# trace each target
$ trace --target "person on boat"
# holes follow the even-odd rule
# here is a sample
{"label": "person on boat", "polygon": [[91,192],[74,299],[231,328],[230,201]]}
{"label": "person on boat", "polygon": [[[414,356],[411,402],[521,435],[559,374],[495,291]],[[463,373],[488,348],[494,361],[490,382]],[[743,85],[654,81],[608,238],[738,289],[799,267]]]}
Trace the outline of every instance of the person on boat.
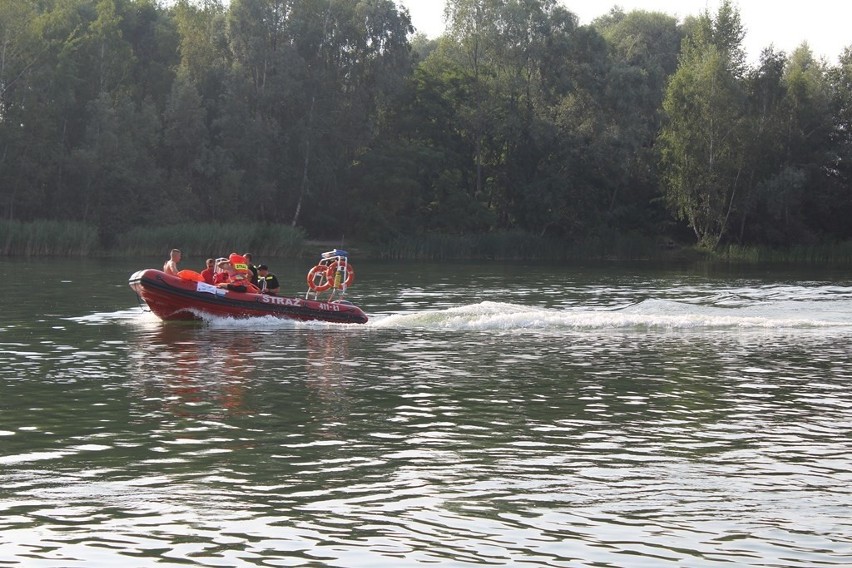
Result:
{"label": "person on boat", "polygon": [[232,269],[228,260],[224,258],[218,258],[215,263],[215,267],[213,279],[213,284],[217,286],[221,284],[229,282],[229,269]]}
{"label": "person on boat", "polygon": [[215,265],[215,260],[212,258],[208,258],[206,261],[206,268],[200,273],[205,283],[212,285],[214,281]]}
{"label": "person on boat", "polygon": [[245,292],[256,293],[260,290],[251,283],[251,273],[248,269],[244,257],[233,252],[223,265],[225,275],[222,282],[216,283],[217,287],[237,292]]}
{"label": "person on boat", "polygon": [[170,275],[177,276],[179,271],[178,264],[181,259],[181,251],[178,249],[172,249],[170,252],[170,258],[164,264],[163,268],[163,272]]}
{"label": "person on boat", "polygon": [[245,258],[247,266],[249,270],[252,274],[251,279],[252,284],[259,287],[258,269],[253,263],[253,258],[251,253],[244,253],[242,256]]}
{"label": "person on boat", "polygon": [[258,273],[258,286],[262,294],[277,295],[281,286],[275,274],[269,273],[267,264],[261,264],[257,267]]}

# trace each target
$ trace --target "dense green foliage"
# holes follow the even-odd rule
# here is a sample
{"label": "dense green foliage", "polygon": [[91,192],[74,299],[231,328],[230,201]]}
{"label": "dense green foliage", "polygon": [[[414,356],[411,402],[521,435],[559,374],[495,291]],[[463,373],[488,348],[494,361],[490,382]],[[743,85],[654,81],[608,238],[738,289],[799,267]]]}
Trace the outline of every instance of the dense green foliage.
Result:
{"label": "dense green foliage", "polygon": [[254,254],[265,257],[296,257],[303,251],[304,235],[300,229],[284,225],[253,223],[236,223],[230,222],[221,224],[207,223],[147,227],[136,227],[120,235],[117,240],[116,249],[127,255],[160,255],[179,244],[183,253],[188,257],[199,258],[216,257],[236,251],[250,251]]}
{"label": "dense green foliage", "polygon": [[[547,242],[564,251],[581,243],[650,243],[693,238],[702,248],[817,245],[852,239],[852,150],[852,51],[846,50],[835,67],[814,58],[805,44],[790,55],[766,50],[756,68],[747,64],[741,46],[743,31],[737,11],[725,0],[716,14],[704,13],[680,23],[668,14],[614,10],[587,27],[555,0],[447,0],[447,33],[436,41],[413,35],[408,13],[389,0],[0,0],[0,216],[9,235],[21,234],[20,223],[49,220],[72,232],[75,226],[97,227],[98,246],[132,249],[157,243],[208,250],[190,230],[213,242],[229,226],[256,226],[278,240],[268,251],[286,251],[301,237],[385,243],[389,255],[444,256],[446,247],[486,256],[501,246],[505,256],[521,256]],[[186,227],[181,235],[146,227]],[[90,249],[89,234],[81,234],[81,248]],[[418,242],[418,251],[407,250],[406,239]],[[293,226],[295,234],[269,228]],[[164,233],[183,240],[165,243]]]}

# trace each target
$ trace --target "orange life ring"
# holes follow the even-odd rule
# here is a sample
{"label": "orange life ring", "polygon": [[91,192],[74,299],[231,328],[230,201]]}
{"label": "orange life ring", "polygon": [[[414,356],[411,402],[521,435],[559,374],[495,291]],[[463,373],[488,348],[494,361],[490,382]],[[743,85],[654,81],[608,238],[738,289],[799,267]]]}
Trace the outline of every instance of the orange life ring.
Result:
{"label": "orange life ring", "polygon": [[[346,262],[346,278],[342,285],[348,288],[354,282],[354,268],[351,263]],[[339,261],[335,261],[328,265],[326,275],[327,280],[333,284],[334,284]]]}
{"label": "orange life ring", "polygon": [[[318,264],[311,269],[307,275],[307,283],[310,289],[316,292],[321,292],[326,290],[332,286],[333,279],[330,280],[327,276],[327,265]],[[316,276],[321,276],[319,284],[316,281]]]}

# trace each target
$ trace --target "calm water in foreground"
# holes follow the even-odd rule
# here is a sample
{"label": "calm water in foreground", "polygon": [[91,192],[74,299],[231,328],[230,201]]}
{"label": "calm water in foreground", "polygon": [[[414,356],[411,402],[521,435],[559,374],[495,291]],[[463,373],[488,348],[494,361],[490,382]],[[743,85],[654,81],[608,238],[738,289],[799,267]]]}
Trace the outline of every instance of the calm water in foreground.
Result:
{"label": "calm water in foreground", "polygon": [[[353,259],[358,275],[350,297],[372,317],[366,326],[216,320],[194,325],[163,324],[139,308],[126,280],[136,268],[161,265],[162,259],[84,261],[0,260],[4,286],[0,324],[0,566],[416,566],[852,566],[852,272],[682,269],[622,265],[599,267],[366,263]],[[272,261],[286,292],[302,292],[309,261]],[[200,259],[189,258],[181,266],[200,269]]]}

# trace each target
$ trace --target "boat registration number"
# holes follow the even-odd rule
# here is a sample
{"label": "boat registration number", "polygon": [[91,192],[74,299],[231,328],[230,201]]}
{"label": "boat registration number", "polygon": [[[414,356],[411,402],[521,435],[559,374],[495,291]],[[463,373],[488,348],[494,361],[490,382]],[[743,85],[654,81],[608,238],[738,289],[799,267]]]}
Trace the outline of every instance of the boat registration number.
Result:
{"label": "boat registration number", "polygon": [[[300,307],[304,305],[304,300],[297,298],[289,298],[265,295],[262,295],[262,302],[268,304],[297,307]],[[322,310],[339,312],[341,310],[338,304],[319,303],[318,308]]]}

